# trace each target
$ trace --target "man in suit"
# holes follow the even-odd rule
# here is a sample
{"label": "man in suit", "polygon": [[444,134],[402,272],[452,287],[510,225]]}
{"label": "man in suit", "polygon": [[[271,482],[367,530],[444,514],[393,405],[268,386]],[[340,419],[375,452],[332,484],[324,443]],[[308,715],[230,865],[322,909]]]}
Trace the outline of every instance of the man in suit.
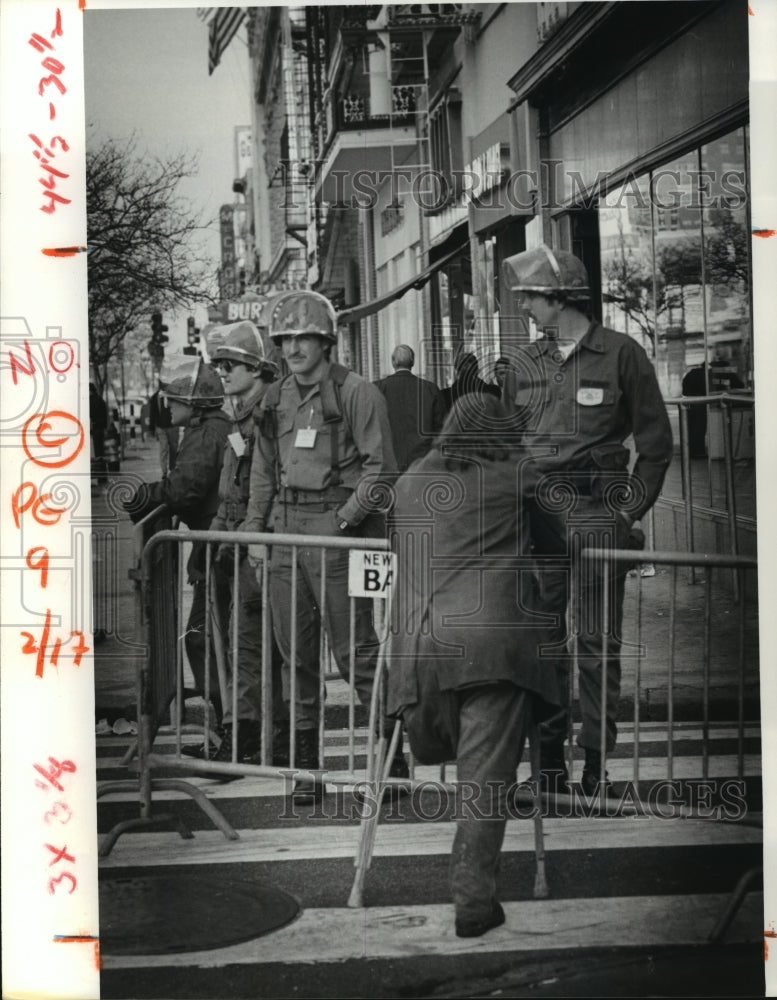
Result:
{"label": "man in suit", "polygon": [[440,391],[434,383],[411,374],[415,356],[411,347],[403,344],[395,347],[391,359],[395,373],[375,383],[386,399],[392,435],[393,446],[399,473],[404,472],[414,460],[426,454],[443,423],[444,411]]}

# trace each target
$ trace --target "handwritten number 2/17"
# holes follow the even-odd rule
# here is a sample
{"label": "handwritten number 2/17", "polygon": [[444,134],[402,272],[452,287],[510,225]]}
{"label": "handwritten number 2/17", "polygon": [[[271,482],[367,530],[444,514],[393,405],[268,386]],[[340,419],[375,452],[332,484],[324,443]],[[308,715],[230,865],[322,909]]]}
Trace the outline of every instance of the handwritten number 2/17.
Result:
{"label": "handwritten number 2/17", "polygon": [[[47,609],[45,621],[39,645],[32,633],[23,630],[20,634],[27,639],[22,648],[22,654],[37,654],[36,665],[36,676],[42,677],[47,655],[52,666],[57,666],[59,655],[63,642],[61,638],[56,639],[50,652],[48,648],[51,626],[51,610]],[[72,648],[74,666],[80,666],[82,656],[91,649],[85,643],[84,633],[78,629],[70,632],[71,637],[77,637],[78,641]]]}

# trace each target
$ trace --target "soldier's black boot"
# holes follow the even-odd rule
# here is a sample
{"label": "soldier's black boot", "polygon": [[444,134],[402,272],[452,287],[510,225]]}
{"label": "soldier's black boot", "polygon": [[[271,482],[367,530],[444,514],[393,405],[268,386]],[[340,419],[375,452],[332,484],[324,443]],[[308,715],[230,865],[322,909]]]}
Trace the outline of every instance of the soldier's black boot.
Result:
{"label": "soldier's black boot", "polygon": [[[314,729],[296,730],[295,743],[295,767],[301,770],[315,771],[319,769],[318,737],[318,731]],[[296,778],[291,795],[294,804],[307,804],[321,801],[325,791],[323,782],[320,777],[315,780]]]}
{"label": "soldier's black boot", "polygon": [[277,767],[288,767],[290,763],[290,724],[288,719],[275,724],[273,733],[272,756],[272,764]]}
{"label": "soldier's black boot", "polygon": [[540,791],[544,793],[561,794],[569,794],[569,776],[564,753],[564,748],[563,744],[542,744],[540,754]]}
{"label": "soldier's black boot", "polygon": [[[585,750],[585,762],[581,780],[581,786],[584,793],[587,797],[591,797],[599,793],[600,787],[602,761],[601,752],[587,748]],[[607,771],[605,772],[604,789],[605,793],[611,783],[608,779]]]}
{"label": "soldier's black boot", "polygon": [[[261,724],[253,720],[238,720],[237,727],[237,752],[236,763],[242,763],[251,762],[252,757],[261,751]],[[223,736],[221,744],[213,759],[218,762],[232,762],[233,726],[225,723],[222,730]]]}
{"label": "soldier's black boot", "polygon": [[219,748],[223,745],[224,741],[225,727],[217,727],[216,733],[221,742],[218,746],[209,739],[207,744],[191,745],[182,747],[181,754],[200,760],[214,760]]}

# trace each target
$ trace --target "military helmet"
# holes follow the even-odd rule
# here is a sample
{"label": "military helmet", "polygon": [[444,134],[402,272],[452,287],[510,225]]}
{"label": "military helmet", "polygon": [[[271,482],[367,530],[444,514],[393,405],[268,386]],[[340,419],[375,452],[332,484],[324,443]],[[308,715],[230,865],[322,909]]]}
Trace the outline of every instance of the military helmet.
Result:
{"label": "military helmet", "polygon": [[211,355],[211,362],[228,359],[258,368],[266,361],[264,347],[260,332],[252,321],[241,321],[220,327],[218,344]]}
{"label": "military helmet", "polygon": [[177,367],[166,382],[160,379],[161,389],[167,399],[184,403],[196,408],[214,408],[223,405],[224,396],[221,380],[215,372],[199,359],[192,361]]}
{"label": "military helmet", "polygon": [[590,291],[588,275],[585,267],[581,260],[572,253],[559,250],[553,251],[543,243],[541,246],[506,258],[503,264],[503,277],[508,288],[512,291],[522,291],[548,295],[561,295],[570,300],[586,300],[590,298]]}
{"label": "military helmet", "polygon": [[335,310],[327,298],[320,293],[308,290],[297,290],[280,293],[269,305],[269,317],[268,321],[269,335],[276,342],[285,336],[318,335],[333,343],[337,342],[337,322]]}

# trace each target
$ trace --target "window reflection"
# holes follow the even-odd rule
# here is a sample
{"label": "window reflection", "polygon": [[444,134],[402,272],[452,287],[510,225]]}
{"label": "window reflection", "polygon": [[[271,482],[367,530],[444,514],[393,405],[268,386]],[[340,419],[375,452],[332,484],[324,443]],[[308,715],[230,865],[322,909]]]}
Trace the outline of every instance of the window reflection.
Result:
{"label": "window reflection", "polygon": [[681,395],[683,378],[690,369],[710,365],[703,370],[711,391],[752,385],[752,344],[750,294],[749,233],[746,198],[746,130],[740,129],[685,154],[608,194],[599,209],[603,314],[604,323],[637,339],[654,361],[663,392],[669,397]]}

